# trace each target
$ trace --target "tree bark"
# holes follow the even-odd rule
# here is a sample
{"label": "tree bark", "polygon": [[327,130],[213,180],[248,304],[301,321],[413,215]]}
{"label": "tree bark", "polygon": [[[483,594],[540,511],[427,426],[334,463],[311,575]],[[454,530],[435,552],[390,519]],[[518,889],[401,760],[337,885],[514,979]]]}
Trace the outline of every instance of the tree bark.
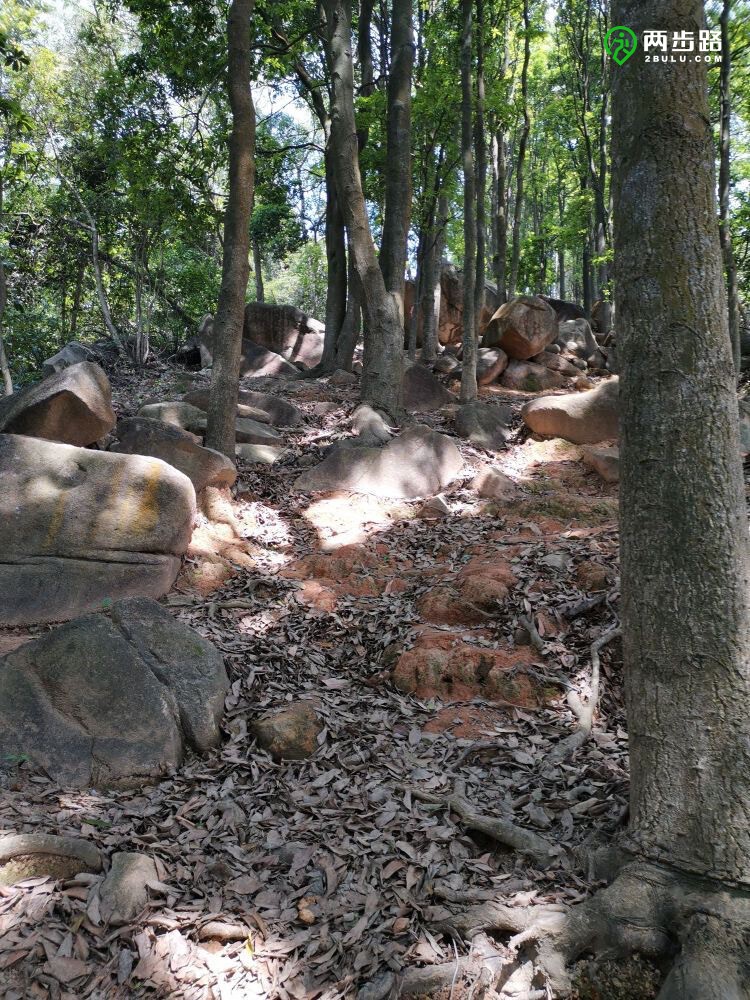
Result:
{"label": "tree bark", "polygon": [[524,193],[524,164],[530,128],[530,121],[528,103],[528,70],[530,58],[530,25],[529,0],[524,0],[523,7],[524,41],[524,53],[521,77],[521,90],[523,117],[523,124],[521,129],[516,166],[516,186],[513,223],[511,265],[507,291],[509,299],[515,295],[519,272],[521,227]]}
{"label": "tree bark", "polygon": [[394,298],[387,292],[370,230],[360,174],[354,106],[351,23],[351,0],[324,0],[327,19],[327,42],[332,75],[331,131],[336,182],[356,268],[361,284],[366,324],[362,394],[363,400],[395,417],[401,414],[401,384],[403,369],[403,326]]}
{"label": "tree bark", "polygon": [[253,267],[254,276],[256,301],[261,303],[265,301],[263,276],[262,271],[262,258],[259,244],[257,239],[252,239]]}
{"label": "tree bark", "polygon": [[486,265],[486,229],[487,225],[485,200],[486,196],[487,161],[485,137],[485,87],[484,64],[484,0],[476,0],[476,13],[477,93],[475,131],[476,171],[476,268],[475,291],[475,324],[479,323],[485,299]]}
{"label": "tree bark", "polygon": [[387,89],[387,155],[385,173],[385,208],[380,259],[386,288],[395,298],[403,323],[405,269],[411,210],[412,184],[411,151],[411,92],[414,46],[412,15],[412,0],[392,0],[391,61]]}
{"label": "tree bark", "polygon": [[229,100],[232,114],[232,130],[229,141],[229,192],[225,216],[222,278],[214,327],[214,345],[210,403],[207,422],[206,444],[235,460],[235,427],[245,302],[249,273],[249,226],[252,209],[254,181],[255,114],[250,86],[251,62],[250,31],[254,0],[232,0],[227,19]]}
{"label": "tree bark", "polygon": [[507,206],[506,175],[506,141],[503,129],[498,129],[495,136],[493,148],[493,184],[495,188],[495,213],[494,217],[495,243],[494,271],[499,303],[507,301],[506,273],[507,251]]}
{"label": "tree bark", "polygon": [[[613,117],[616,302],[621,379],[621,542],[624,649],[631,774],[630,848],[644,858],[713,879],[750,887],[750,732],[750,607],[748,603],[750,562],[738,429],[738,414],[715,205],[713,141],[710,126],[705,62],[651,64],[635,58],[613,73]],[[703,27],[703,5],[695,0],[662,0],[657,11],[645,0],[620,0],[613,8],[613,23],[630,25],[639,35],[655,21],[668,30],[698,31]]]}
{"label": "tree bark", "polygon": [[476,273],[476,222],[475,171],[473,151],[472,64],[473,0],[462,0],[461,66],[462,118],[461,140],[464,187],[463,207],[464,211],[463,312],[461,402],[472,401],[477,396],[476,363],[477,355],[475,297]]}
{"label": "tree bark", "polygon": [[437,356],[439,321],[441,301],[441,277],[445,238],[445,231],[449,209],[447,195],[441,192],[439,196],[434,229],[430,234],[430,247],[425,263],[422,298],[420,306],[422,318],[422,360],[429,363],[434,362]]}
{"label": "tree bark", "polygon": [[722,58],[720,72],[720,159],[719,184],[720,235],[726,277],[729,331],[736,374],[739,376],[741,362],[737,272],[731,234],[730,201],[731,91],[730,87],[731,71],[731,47],[728,27],[731,0],[724,0],[720,20],[722,47]]}
{"label": "tree bark", "polygon": [[[7,301],[7,281],[2,252],[0,255],[0,375],[2,376],[4,392],[6,396],[14,394],[13,383],[6,353],[3,332],[3,324]],[[0,224],[3,219],[3,178],[0,172]]]}

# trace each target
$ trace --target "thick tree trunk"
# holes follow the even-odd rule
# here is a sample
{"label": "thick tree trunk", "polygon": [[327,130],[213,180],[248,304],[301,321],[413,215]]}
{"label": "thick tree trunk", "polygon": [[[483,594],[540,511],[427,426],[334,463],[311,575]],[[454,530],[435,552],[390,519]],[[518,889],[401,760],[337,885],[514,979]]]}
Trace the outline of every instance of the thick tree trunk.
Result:
{"label": "thick tree trunk", "polygon": [[348,288],[346,314],[336,345],[334,368],[348,371],[352,370],[354,352],[362,330],[362,309],[359,279],[356,270],[353,254],[350,249],[349,255],[348,274]]}
{"label": "thick tree trunk", "polygon": [[461,144],[464,181],[464,227],[462,372],[460,398],[463,403],[475,399],[477,395],[476,366],[477,351],[475,301],[476,270],[475,173],[473,146],[472,68],[473,0],[462,0],[461,68],[462,116]]}
{"label": "thick tree trunk", "polygon": [[249,273],[249,225],[252,208],[254,181],[255,114],[250,86],[251,49],[250,44],[250,29],[254,0],[232,0],[227,19],[229,100],[232,113],[232,130],[229,141],[229,193],[225,216],[222,279],[214,328],[214,345],[210,404],[207,423],[206,444],[235,460],[235,427],[245,302]]}
{"label": "thick tree trunk", "polygon": [[[621,361],[621,535],[624,644],[632,783],[629,842],[640,855],[685,871],[750,886],[750,715],[750,612],[748,604],[750,564],[738,431],[738,415],[715,211],[714,156],[707,99],[705,63],[652,64],[634,58],[616,72],[613,87],[615,250],[619,356]],[[663,0],[656,13],[651,2],[616,3],[612,18],[639,33],[656,21],[669,30],[699,31],[703,25],[702,5],[696,0]]]}
{"label": "thick tree trunk", "polygon": [[514,211],[510,276],[508,282],[508,297],[512,298],[516,292],[520,260],[520,246],[521,228],[524,194],[524,164],[530,128],[530,121],[528,103],[528,70],[530,58],[530,27],[529,0],[524,0],[523,9],[524,37],[524,53],[521,77],[521,91],[523,115],[523,123],[520,135],[516,168],[516,185]]}
{"label": "thick tree trunk", "polygon": [[441,301],[441,285],[440,281],[445,240],[445,231],[449,209],[447,195],[441,192],[438,199],[437,216],[430,237],[429,253],[425,262],[424,279],[420,307],[422,318],[422,360],[428,363],[434,362],[437,356],[439,321]]}
{"label": "thick tree trunk", "polygon": [[404,314],[404,288],[408,233],[410,224],[412,185],[411,150],[411,92],[414,46],[412,16],[412,0],[392,0],[391,62],[387,90],[387,155],[385,173],[385,209],[380,260],[386,288],[395,298],[403,321]]}
{"label": "thick tree trunk", "polygon": [[354,90],[353,79],[351,24],[351,0],[325,0],[327,23],[327,38],[332,76],[332,98],[331,131],[336,182],[356,268],[361,284],[366,324],[362,399],[396,417],[401,414],[401,384],[403,369],[403,326],[394,298],[388,293],[378,261],[369,225],[360,172],[353,98]]}
{"label": "thick tree trunk", "polygon": [[737,271],[732,242],[729,199],[730,200],[731,93],[730,89],[731,67],[731,52],[728,26],[731,0],[724,0],[720,19],[722,46],[722,59],[720,73],[720,149],[719,198],[721,243],[726,276],[729,325],[729,332],[736,374],[740,374],[740,326]]}
{"label": "thick tree trunk", "polygon": [[255,293],[256,301],[261,303],[265,301],[264,292],[264,286],[262,268],[262,258],[259,244],[256,238],[252,240],[253,267],[255,287]]}
{"label": "thick tree trunk", "polygon": [[487,225],[485,200],[486,196],[487,158],[485,138],[485,89],[484,66],[484,0],[476,0],[477,99],[475,129],[476,171],[476,269],[475,292],[475,323],[479,323],[485,297],[486,265],[486,231]]}

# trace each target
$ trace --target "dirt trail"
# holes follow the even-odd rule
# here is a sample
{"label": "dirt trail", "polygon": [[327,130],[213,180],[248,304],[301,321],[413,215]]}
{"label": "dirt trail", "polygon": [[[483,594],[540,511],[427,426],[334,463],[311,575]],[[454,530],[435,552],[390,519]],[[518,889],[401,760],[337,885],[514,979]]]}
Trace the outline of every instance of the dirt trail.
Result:
{"label": "dirt trail", "polygon": [[[231,499],[214,495],[210,519],[202,514],[185,567],[166,603],[225,652],[232,678],[224,746],[209,757],[191,760],[161,784],[134,792],[63,793],[40,775],[2,792],[0,826],[10,832],[39,831],[87,837],[106,851],[145,851],[161,860],[168,890],[158,889],[142,921],[117,931],[103,927],[90,907],[91,887],[84,882],[28,884],[0,890],[0,980],[6,997],[185,997],[352,997],[370,1000],[396,994],[403,970],[466,956],[467,946],[447,933],[452,905],[497,895],[505,902],[575,901],[591,889],[580,873],[557,866],[542,871],[478,834],[470,836],[446,810],[419,803],[409,788],[447,796],[460,780],[477,809],[504,817],[567,845],[614,832],[624,813],[628,785],[618,645],[604,653],[601,707],[590,742],[565,764],[544,768],[551,747],[570,734],[576,722],[565,701],[565,681],[587,696],[590,644],[617,620],[616,491],[583,465],[578,448],[559,441],[516,441],[497,457],[457,441],[467,462],[467,474],[445,493],[449,514],[434,521],[420,517],[422,502],[391,502],[347,495],[319,498],[293,494],[291,482],[347,424],[356,392],[321,382],[276,387],[310,416],[308,425],[286,434],[289,453],[278,465],[244,467]],[[324,724],[311,760],[277,763],[257,747],[247,731],[258,715],[302,700],[312,703]],[[473,469],[492,461],[517,483],[516,495],[502,501],[479,499],[469,488]],[[120,413],[132,412],[145,396],[179,390],[171,372],[159,384],[116,392]],[[235,926],[234,941],[209,940],[200,927],[216,920]],[[451,434],[448,415],[440,412],[422,420]],[[518,408],[525,394],[504,392],[500,398]],[[531,643],[523,619],[532,618],[538,634]]]}

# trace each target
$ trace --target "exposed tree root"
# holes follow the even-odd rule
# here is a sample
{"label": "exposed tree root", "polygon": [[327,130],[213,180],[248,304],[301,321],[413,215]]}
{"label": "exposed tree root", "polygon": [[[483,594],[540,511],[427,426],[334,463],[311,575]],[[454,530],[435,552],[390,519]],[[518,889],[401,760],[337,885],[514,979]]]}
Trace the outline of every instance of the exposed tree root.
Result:
{"label": "exposed tree root", "polygon": [[623,633],[617,626],[600,637],[591,645],[591,693],[587,703],[583,704],[577,692],[572,689],[568,691],[567,700],[569,706],[578,719],[577,731],[556,746],[547,757],[546,769],[550,769],[565,760],[587,741],[591,734],[594,716],[598,704],[600,685],[600,652],[603,647]]}
{"label": "exposed tree root", "polygon": [[750,898],[720,885],[713,885],[650,863],[630,861],[611,885],[576,907],[549,905],[521,908],[486,901],[452,917],[451,925],[468,939],[486,931],[511,935],[506,945],[512,955],[531,950],[539,979],[533,986],[547,988],[554,998],[569,997],[571,988],[570,964],[586,953],[604,960],[621,960],[635,954],[672,963],[657,1000],[747,1000],[750,988],[750,968],[747,945],[750,934]]}
{"label": "exposed tree root", "polygon": [[410,792],[415,799],[456,813],[468,829],[483,833],[531,858],[535,863],[548,867],[566,853],[563,847],[507,820],[486,815],[478,812],[464,796],[464,782],[457,782],[454,794],[449,797],[437,796],[410,786],[399,786],[402,790]]}

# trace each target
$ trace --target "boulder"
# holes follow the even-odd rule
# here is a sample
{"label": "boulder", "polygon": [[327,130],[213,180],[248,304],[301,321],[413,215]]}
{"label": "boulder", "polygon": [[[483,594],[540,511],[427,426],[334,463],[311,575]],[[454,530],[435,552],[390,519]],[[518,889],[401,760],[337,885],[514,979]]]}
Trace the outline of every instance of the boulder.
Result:
{"label": "boulder", "polygon": [[92,349],[78,342],[70,342],[58,352],[43,362],[42,371],[42,377],[46,378],[81,362],[96,361],[97,355]]}
{"label": "boulder", "polygon": [[324,727],[313,705],[303,701],[282,710],[266,714],[251,725],[251,730],[259,745],[277,760],[303,760],[313,755],[317,749],[317,738]]}
{"label": "boulder", "polygon": [[332,450],[320,464],[302,473],[295,482],[295,488],[302,492],[328,492],[343,490],[380,497],[410,499],[432,496],[440,492],[462,471],[463,461],[457,447],[449,438],[418,424],[397,436],[382,448],[364,447]]}
{"label": "boulder", "polygon": [[559,323],[557,342],[560,347],[588,363],[594,368],[604,367],[605,359],[594,336],[587,320],[581,318]]}
{"label": "boulder", "polygon": [[117,440],[108,450],[119,453],[143,455],[161,459],[189,477],[197,494],[207,486],[231,487],[237,479],[237,473],[233,463],[226,456],[215,450],[201,446],[194,435],[173,425],[145,417],[125,418],[118,422],[115,432]]}
{"label": "boulder", "polygon": [[483,336],[482,347],[500,347],[511,359],[526,360],[541,352],[545,347],[556,339],[558,332],[556,317],[553,308],[540,298],[533,296],[520,296],[502,304],[489,322]]}
{"label": "boulder", "polygon": [[114,603],[111,618],[93,614],[67,623],[27,643],[0,661],[0,755],[21,753],[58,784],[76,787],[137,787],[180,765],[187,746],[201,752],[219,744],[223,706],[229,683],[221,654],[213,645],[152,600],[137,598]]}
{"label": "boulder", "polygon": [[202,420],[205,426],[206,412],[196,406],[184,401],[162,401],[143,405],[138,411],[137,416],[164,423],[186,430],[199,425]]}
{"label": "boulder", "polygon": [[110,386],[106,374],[98,365],[90,362],[81,362],[65,368],[36,384],[0,400],[0,432],[21,435],[85,447],[104,437],[115,426],[116,418],[112,408]]}
{"label": "boulder", "polygon": [[190,540],[196,513],[194,486],[184,474],[157,458],[82,449],[22,436],[0,435],[0,599],[0,625],[62,621],[122,597],[138,595],[163,596],[173,583]]}
{"label": "boulder", "polygon": [[[557,353],[545,351],[536,356],[532,359],[533,363],[542,365],[550,370],[559,372],[564,375],[570,377],[578,377],[580,374],[580,370],[575,363],[571,362]],[[551,347],[557,345],[548,345]]]}
{"label": "boulder", "polygon": [[450,515],[450,507],[442,494],[438,494],[424,502],[417,515],[423,520],[438,520]]}
{"label": "boulder", "polygon": [[568,320],[574,320],[580,318],[586,319],[586,314],[584,309],[576,303],[558,299],[543,295],[538,296],[553,308],[559,323]]}
{"label": "boulder", "polygon": [[562,387],[566,384],[566,379],[562,374],[553,371],[544,366],[529,362],[511,360],[499,383],[506,388],[529,392],[537,392]]}
{"label": "boulder", "polygon": [[594,331],[604,337],[609,333],[612,327],[613,311],[612,303],[602,300],[598,300],[592,305],[591,318],[591,325]]}
{"label": "boulder", "polygon": [[282,356],[289,361],[302,363],[305,367],[313,367],[320,362],[323,351],[325,332],[325,325],[293,306],[253,302],[245,306],[243,337]]}
{"label": "boulder", "polygon": [[509,360],[504,351],[498,348],[479,348],[477,355],[477,383],[481,386],[490,384],[498,379],[506,369]]}
{"label": "boulder", "polygon": [[619,431],[618,396],[619,392],[619,379],[613,376],[591,390],[554,396],[547,396],[530,401],[523,406],[521,413],[523,420],[534,433],[550,437],[560,437],[577,444],[588,444],[617,438]]}
{"label": "boulder", "polygon": [[517,484],[499,469],[489,466],[485,466],[479,470],[471,485],[472,490],[480,497],[488,499],[506,499],[517,492]]}
{"label": "boulder", "polygon": [[425,412],[436,410],[449,403],[457,403],[457,397],[443,386],[441,382],[423,365],[416,363],[407,364],[403,376],[402,386],[403,404],[408,413]]}
{"label": "boulder", "polygon": [[456,432],[459,436],[482,448],[493,451],[498,451],[503,449],[511,435],[508,425],[512,416],[507,408],[477,401],[473,401],[458,407],[454,416],[454,424]]}
{"label": "boulder", "polygon": [[328,379],[329,384],[338,387],[350,387],[357,384],[357,376],[352,372],[348,372],[342,369],[338,369],[332,373]]}
{"label": "boulder", "polygon": [[246,443],[238,443],[235,449],[236,457],[248,464],[258,464],[273,465],[284,456],[286,450],[283,446],[262,444]]}
{"label": "boulder", "polygon": [[[240,377],[247,376],[257,377],[264,376],[286,377],[296,379],[299,371],[291,361],[253,341],[243,337],[241,351]],[[198,337],[200,346],[201,362],[203,368],[210,368],[213,361],[213,322],[210,316],[204,318]]]}
{"label": "boulder", "polygon": [[389,442],[393,435],[388,422],[382,413],[367,404],[362,404],[357,407],[352,415],[352,429],[358,436],[361,442],[367,444],[380,444]]}
{"label": "boulder", "polygon": [[[276,426],[297,426],[302,422],[304,415],[297,406],[277,396],[271,394],[240,388],[238,394],[238,416],[247,417],[264,422],[268,422]],[[210,393],[208,389],[195,389],[185,394],[184,401],[207,413],[210,399]]]}
{"label": "boulder", "polygon": [[437,358],[433,365],[433,370],[438,373],[445,374],[450,374],[457,371],[460,367],[460,362],[453,356],[446,353]]}
{"label": "boulder", "polygon": [[596,471],[606,483],[619,483],[619,449],[615,447],[600,447],[586,446],[582,448],[583,460],[585,464]]}

